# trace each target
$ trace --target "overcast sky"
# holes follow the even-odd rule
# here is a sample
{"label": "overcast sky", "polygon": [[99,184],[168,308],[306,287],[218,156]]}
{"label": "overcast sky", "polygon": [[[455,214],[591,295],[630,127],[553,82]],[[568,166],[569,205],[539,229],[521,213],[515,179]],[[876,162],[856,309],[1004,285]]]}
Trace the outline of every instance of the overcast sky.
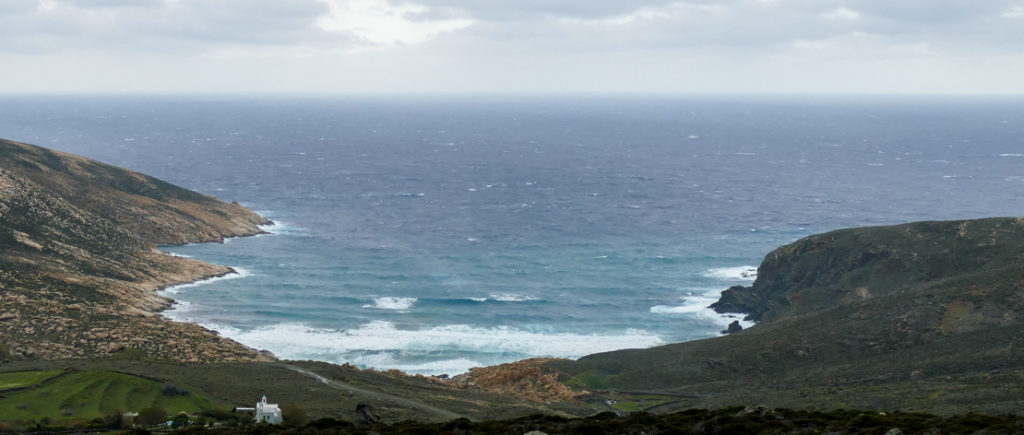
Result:
{"label": "overcast sky", "polygon": [[400,93],[469,92],[528,93],[571,92],[752,92],[901,93],[1024,93],[1024,0],[409,0],[0,0],[0,92],[172,92],[255,92]]}

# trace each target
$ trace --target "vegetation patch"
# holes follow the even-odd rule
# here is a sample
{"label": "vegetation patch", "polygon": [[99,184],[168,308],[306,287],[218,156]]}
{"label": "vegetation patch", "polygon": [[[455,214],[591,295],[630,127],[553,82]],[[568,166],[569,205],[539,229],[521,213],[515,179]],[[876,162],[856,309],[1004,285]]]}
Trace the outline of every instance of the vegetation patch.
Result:
{"label": "vegetation patch", "polygon": [[60,371],[28,371],[24,372],[0,373],[0,391],[23,388],[35,385],[54,377],[61,373]]}
{"label": "vegetation patch", "polygon": [[6,398],[0,402],[0,421],[13,422],[48,422],[58,424],[73,424],[104,417],[117,411],[136,412],[149,407],[158,407],[166,410],[170,414],[185,412],[190,414],[213,408],[214,403],[201,395],[191,392],[184,394],[166,394],[166,384],[157,381],[127,374],[99,371],[83,371],[57,377],[55,372],[21,372],[0,374],[2,380],[12,379],[22,384],[29,382],[39,382],[48,376],[50,380],[34,388],[5,393]]}
{"label": "vegetation patch", "polygon": [[605,389],[609,388],[609,376],[598,373],[594,370],[588,370],[578,374],[568,381],[566,383],[571,386],[580,388],[601,389]]}

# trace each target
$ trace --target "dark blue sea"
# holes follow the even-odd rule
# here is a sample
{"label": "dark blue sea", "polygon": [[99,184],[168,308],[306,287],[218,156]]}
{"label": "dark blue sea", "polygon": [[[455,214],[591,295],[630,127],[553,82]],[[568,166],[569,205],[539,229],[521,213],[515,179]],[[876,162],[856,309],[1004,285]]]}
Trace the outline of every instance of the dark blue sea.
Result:
{"label": "dark blue sea", "polygon": [[715,336],[733,319],[705,309],[725,287],[753,282],[753,270],[771,249],[810,234],[844,227],[1024,214],[1024,99],[989,97],[691,96],[661,97],[338,97],[334,98],[178,97],[0,97],[0,137],[46,146],[133,169],[252,208],[273,220],[272,234],[214,244],[165,247],[164,251],[234,267],[239,275],[164,291],[179,302],[167,317],[203,324],[243,343],[292,359],[311,359],[427,374],[460,373],[471,367],[534,357],[574,357],[615,349],[649,346]]}

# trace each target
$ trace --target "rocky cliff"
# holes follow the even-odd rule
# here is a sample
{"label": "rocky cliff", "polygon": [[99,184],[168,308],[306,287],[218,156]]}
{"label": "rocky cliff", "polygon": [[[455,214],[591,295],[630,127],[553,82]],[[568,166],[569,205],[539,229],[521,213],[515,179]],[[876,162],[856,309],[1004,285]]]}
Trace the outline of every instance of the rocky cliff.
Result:
{"label": "rocky cliff", "polygon": [[552,361],[546,365],[570,384],[583,385],[607,397],[629,393],[661,394],[671,403],[658,406],[662,410],[758,403],[774,406],[823,409],[854,407],[957,413],[969,411],[1010,412],[1024,404],[1024,294],[1024,220],[1015,217],[943,222],[923,222],[883,227],[848,229],[808,237],[768,253],[752,286],[730,288],[713,307],[721,311],[746,313],[760,324],[723,337],[640,350],[626,350],[588,356],[576,361]]}
{"label": "rocky cliff", "polygon": [[[749,287],[734,287],[723,292],[721,299],[711,307],[719,312],[745,313],[750,320],[764,321],[816,312],[867,299],[886,296],[928,283],[935,283],[960,276],[997,273],[1006,268],[1024,267],[1024,218],[992,218],[949,222],[921,222],[885,227],[845,229],[808,237],[775,250],[767,255],[759,268],[757,280]],[[1017,313],[1020,305],[1002,305],[1003,300],[992,300],[1001,304],[983,317],[993,319],[1002,318],[1002,313]]]}
{"label": "rocky cliff", "polygon": [[226,237],[254,235],[267,220],[237,204],[229,204],[132,171],[75,156],[22,143],[0,140],[0,335],[0,342],[5,342],[13,358],[55,358],[105,356],[135,348],[152,358],[187,361],[234,361],[263,359],[256,352],[195,325],[170,322],[153,313],[167,307],[170,301],[154,293],[163,286],[231,273],[229,268],[161,254],[154,245],[221,241]]}

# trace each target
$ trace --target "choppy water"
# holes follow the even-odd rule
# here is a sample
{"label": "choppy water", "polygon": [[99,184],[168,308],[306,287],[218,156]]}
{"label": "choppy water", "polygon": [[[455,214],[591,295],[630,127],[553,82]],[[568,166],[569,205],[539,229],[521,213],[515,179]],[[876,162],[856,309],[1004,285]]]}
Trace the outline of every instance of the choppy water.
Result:
{"label": "choppy water", "polygon": [[236,200],[276,221],[270,234],[221,244],[170,247],[165,250],[235,267],[240,275],[167,290],[179,303],[169,318],[195,321],[249,345],[270,350],[282,357],[342,362],[421,373],[458,373],[471,367],[537,356],[576,357],[595,352],[712,337],[730,321],[705,309],[728,286],[751,282],[748,272],[772,248],[811,233],[843,227],[1024,213],[1024,100],[1003,98],[694,97],[662,98],[339,98],[333,99],[22,97],[0,99],[0,137],[53,147],[144,172],[228,200]]}

